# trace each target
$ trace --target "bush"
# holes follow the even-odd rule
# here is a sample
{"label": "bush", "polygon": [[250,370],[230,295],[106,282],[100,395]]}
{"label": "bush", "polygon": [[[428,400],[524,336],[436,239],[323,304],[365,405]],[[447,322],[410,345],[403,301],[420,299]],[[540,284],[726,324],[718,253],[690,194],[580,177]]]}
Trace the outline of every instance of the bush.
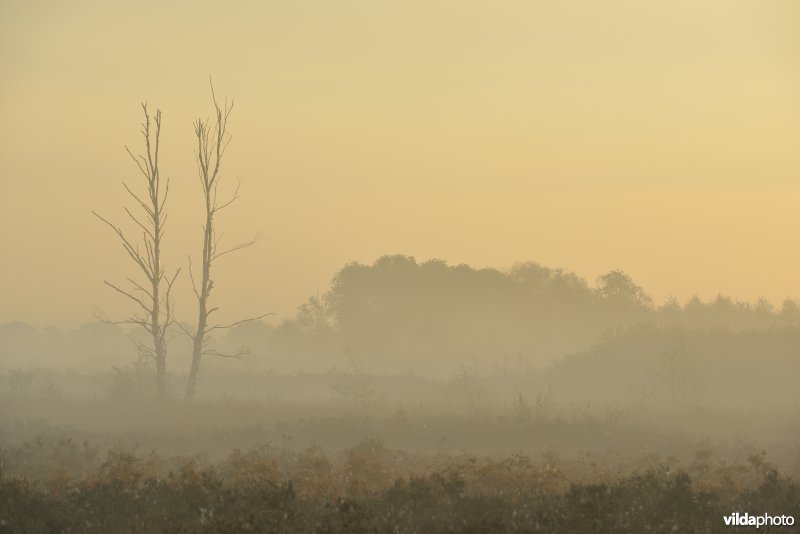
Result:
{"label": "bush", "polygon": [[[782,475],[760,455],[736,469],[713,468],[705,450],[686,472],[658,462],[640,471],[616,475],[603,471],[592,479],[568,480],[569,466],[556,464],[555,455],[539,465],[523,454],[499,459],[474,457],[430,459],[389,450],[380,441],[367,440],[345,451],[338,462],[316,446],[295,452],[265,446],[234,452],[220,462],[210,463],[194,458],[163,459],[154,454],[138,455],[129,450],[110,449],[104,455],[88,454],[95,449],[52,438],[44,438],[4,451],[0,471],[0,532],[463,532],[609,532],[731,532],[721,518],[737,510],[778,515],[800,509],[800,484]],[[24,475],[18,468],[9,474],[10,461],[28,458]],[[738,490],[732,491],[729,484],[735,475]]]}

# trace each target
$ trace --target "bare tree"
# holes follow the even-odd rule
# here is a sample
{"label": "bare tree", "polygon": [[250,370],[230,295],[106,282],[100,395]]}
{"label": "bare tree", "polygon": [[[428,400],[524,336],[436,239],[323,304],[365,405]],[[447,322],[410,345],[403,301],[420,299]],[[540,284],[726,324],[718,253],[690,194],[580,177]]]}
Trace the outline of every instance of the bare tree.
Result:
{"label": "bare tree", "polygon": [[210,307],[209,301],[214,285],[212,277],[212,268],[216,260],[227,254],[250,247],[258,241],[259,235],[251,240],[239,243],[228,248],[220,248],[220,236],[216,234],[215,218],[219,212],[233,204],[239,197],[239,185],[228,200],[218,201],[218,189],[222,178],[221,163],[231,138],[227,126],[233,103],[226,100],[221,107],[217,100],[212,85],[211,89],[215,115],[213,123],[207,119],[197,119],[194,124],[194,130],[197,141],[196,161],[205,204],[205,222],[203,228],[203,243],[199,281],[199,285],[192,271],[191,257],[188,262],[193,291],[198,301],[198,320],[194,334],[187,332],[193,339],[193,347],[192,360],[185,391],[184,400],[191,400],[195,394],[198,375],[202,358],[207,355],[230,358],[239,358],[245,355],[245,351],[230,354],[226,354],[209,347],[210,336],[216,330],[232,328],[237,325],[262,318],[268,314],[236,321],[226,324],[210,324],[209,318],[219,307]]}
{"label": "bare tree", "polygon": [[119,285],[104,280],[105,284],[134,303],[137,310],[125,320],[113,321],[104,316],[99,317],[108,323],[133,325],[144,328],[153,342],[149,345],[133,340],[140,356],[154,359],[156,366],[156,386],[159,396],[163,397],[167,395],[166,366],[168,341],[166,336],[170,327],[174,322],[171,298],[171,291],[180,269],[171,277],[166,277],[161,260],[161,247],[167,215],[165,208],[169,190],[169,178],[162,182],[159,167],[159,149],[161,125],[161,111],[157,110],[155,116],[151,117],[146,103],[142,103],[144,118],[141,131],[145,142],[145,155],[134,155],[126,145],[126,150],[137,166],[145,182],[147,192],[142,198],[124,181],[123,186],[134,202],[136,207],[132,210],[124,206],[125,212],[141,233],[141,240],[129,237],[120,227],[93,211],[92,213],[111,228],[118,237],[124,249],[144,279],[143,283],[133,278],[127,278],[130,288],[125,290]]}

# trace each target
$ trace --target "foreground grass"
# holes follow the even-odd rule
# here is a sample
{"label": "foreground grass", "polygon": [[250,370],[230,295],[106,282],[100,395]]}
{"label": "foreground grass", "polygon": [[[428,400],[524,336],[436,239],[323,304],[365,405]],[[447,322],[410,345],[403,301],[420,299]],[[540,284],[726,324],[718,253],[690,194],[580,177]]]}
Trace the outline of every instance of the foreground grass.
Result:
{"label": "foreground grass", "polygon": [[693,460],[680,465],[656,458],[624,473],[592,460],[568,463],[552,458],[536,463],[523,453],[502,458],[473,456],[417,455],[387,448],[379,441],[367,440],[334,456],[315,446],[296,451],[270,445],[234,451],[221,461],[208,461],[201,457],[163,457],[156,454],[138,454],[125,449],[102,450],[64,438],[40,438],[3,450],[0,477],[0,532],[514,532],[578,533],[583,532],[734,532],[738,529],[725,526],[722,517],[736,511],[770,515],[795,514],[800,510],[800,486],[794,479],[781,474],[759,454],[742,463],[730,464],[715,458],[709,451],[700,451]]}

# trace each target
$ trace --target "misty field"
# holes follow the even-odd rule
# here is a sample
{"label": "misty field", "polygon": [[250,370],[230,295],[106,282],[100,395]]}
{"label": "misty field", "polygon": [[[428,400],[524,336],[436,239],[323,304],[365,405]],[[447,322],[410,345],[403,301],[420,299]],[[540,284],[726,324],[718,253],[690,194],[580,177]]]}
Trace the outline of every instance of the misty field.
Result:
{"label": "misty field", "polygon": [[239,353],[241,357],[207,359],[190,399],[183,393],[192,352],[186,337],[172,340],[168,373],[135,351],[143,332],[105,323],[89,323],[71,331],[12,323],[0,327],[0,531],[15,532],[687,532],[726,532],[749,527],[725,525],[734,514],[794,516],[800,508],[800,391],[795,384],[800,372],[800,307],[788,298],[778,310],[765,301],[749,304],[722,297],[657,306],[625,273],[610,272],[593,288],[574,274],[529,263],[505,272],[395,257],[380,258],[373,266],[350,264],[337,273],[330,291],[307,300],[295,316],[276,324],[251,320],[215,337],[207,347],[215,353]]}
{"label": "misty field", "polygon": [[[89,375],[18,368],[2,375],[0,412],[0,532],[729,532],[722,518],[734,512],[794,514],[800,504],[800,455],[793,412],[740,411],[657,402],[595,405],[561,401],[551,389],[541,386],[539,375],[514,372],[484,376],[465,368],[444,380],[405,375],[370,375],[351,371],[325,374],[220,373],[204,378],[205,397],[192,403],[159,399],[138,390],[134,371]],[[153,383],[148,371],[141,371],[144,384]]]}

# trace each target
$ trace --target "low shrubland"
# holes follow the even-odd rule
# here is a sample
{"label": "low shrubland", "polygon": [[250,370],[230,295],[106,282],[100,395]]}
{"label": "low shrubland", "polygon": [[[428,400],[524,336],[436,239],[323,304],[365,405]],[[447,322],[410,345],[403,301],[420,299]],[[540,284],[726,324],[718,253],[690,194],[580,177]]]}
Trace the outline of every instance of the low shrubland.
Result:
{"label": "low shrubland", "polygon": [[781,473],[760,453],[739,462],[729,462],[704,449],[683,462],[650,456],[623,468],[591,455],[565,462],[552,453],[536,458],[521,453],[500,457],[465,454],[419,454],[387,448],[381,441],[369,439],[332,454],[316,446],[294,449],[272,443],[236,450],[214,462],[203,456],[166,456],[119,447],[104,449],[51,434],[2,449],[0,477],[0,532],[565,532],[729,532],[722,519],[733,512],[790,514],[800,507],[800,486],[794,477]]}

